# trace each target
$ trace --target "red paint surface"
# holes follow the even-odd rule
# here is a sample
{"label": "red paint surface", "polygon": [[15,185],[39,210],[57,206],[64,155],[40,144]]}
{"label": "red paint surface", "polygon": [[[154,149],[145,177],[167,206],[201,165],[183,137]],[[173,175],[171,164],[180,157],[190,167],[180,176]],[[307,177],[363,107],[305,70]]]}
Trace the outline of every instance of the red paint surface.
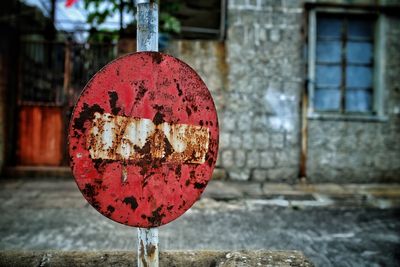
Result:
{"label": "red paint surface", "polygon": [[66,8],[67,7],[71,7],[72,5],[78,1],[79,0],[66,0],[65,3]]}
{"label": "red paint surface", "polygon": [[[200,196],[211,177],[217,157],[219,132],[216,110],[210,93],[200,77],[187,65],[181,61],[168,55],[155,52],[141,52],[125,56],[110,63],[97,73],[84,89],[76,105],[71,119],[69,131],[69,150],[72,170],[78,187],[89,203],[101,213],[111,219],[120,223],[137,227],[154,227],[165,224],[177,218],[190,208]],[[92,124],[95,112],[108,113],[121,116],[150,119],[158,122],[161,116],[163,121],[173,124],[186,124],[207,127],[210,135],[208,150],[205,163],[199,164],[142,161],[138,162],[126,162],[97,159],[92,159],[88,150],[87,137]],[[128,178],[123,183],[124,168]]]}

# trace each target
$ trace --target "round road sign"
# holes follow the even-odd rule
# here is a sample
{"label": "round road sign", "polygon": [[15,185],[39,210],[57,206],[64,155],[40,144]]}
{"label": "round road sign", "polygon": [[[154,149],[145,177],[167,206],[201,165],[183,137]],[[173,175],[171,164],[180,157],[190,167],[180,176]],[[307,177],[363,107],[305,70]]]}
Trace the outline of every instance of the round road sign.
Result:
{"label": "round road sign", "polygon": [[163,225],[177,218],[190,208],[199,197],[211,177],[217,156],[219,131],[216,110],[210,93],[204,83],[194,70],[181,61],[171,56],[156,52],[139,52],[122,57],[108,64],[95,75],[85,87],[73,111],[69,129],[69,145],[70,163],[77,185],[88,202],[103,215],[117,222],[131,226],[147,228]]}

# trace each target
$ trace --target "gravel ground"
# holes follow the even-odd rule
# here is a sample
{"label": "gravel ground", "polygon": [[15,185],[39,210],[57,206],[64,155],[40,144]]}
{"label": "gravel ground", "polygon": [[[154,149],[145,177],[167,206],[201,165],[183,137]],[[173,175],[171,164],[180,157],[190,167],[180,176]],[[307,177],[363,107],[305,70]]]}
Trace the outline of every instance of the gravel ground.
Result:
{"label": "gravel ground", "polygon": [[[217,201],[210,198],[203,198],[185,214],[174,222],[160,228],[160,250],[195,250],[199,249],[234,250],[246,249],[293,250],[300,250],[313,261],[316,266],[400,266],[400,219],[400,208],[381,209],[357,205],[348,205],[312,206],[307,205],[285,206],[274,205],[269,201],[261,199],[244,199],[228,201]],[[73,183],[69,181],[45,182],[10,182],[0,182],[0,237],[0,250],[136,250],[136,230],[114,222],[102,216],[86,203]]]}

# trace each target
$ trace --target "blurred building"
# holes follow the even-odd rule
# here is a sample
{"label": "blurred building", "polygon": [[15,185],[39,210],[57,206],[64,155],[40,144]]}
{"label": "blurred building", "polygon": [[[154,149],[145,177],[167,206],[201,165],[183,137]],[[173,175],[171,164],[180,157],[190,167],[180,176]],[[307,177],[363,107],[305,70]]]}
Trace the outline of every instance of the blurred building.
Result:
{"label": "blurred building", "polygon": [[[185,61],[200,73],[214,96],[220,119],[220,153],[214,178],[246,181],[295,183],[303,177],[310,182],[356,183],[377,182],[400,182],[400,80],[396,79],[400,74],[400,0],[394,0],[301,0],[213,0],[201,1],[185,0],[182,8],[175,14],[182,22],[182,33],[169,43],[167,51]],[[79,92],[90,76],[116,54],[110,44],[67,45],[60,33],[39,39],[40,49],[35,51],[38,40],[21,38],[22,33],[14,30],[24,27],[0,20],[0,30],[10,37],[1,39],[0,64],[1,120],[0,147],[2,152],[0,163],[8,173],[17,170],[56,170],[68,163],[65,145],[66,127],[71,108]],[[44,55],[60,59],[58,65]]]}
{"label": "blurred building", "polygon": [[201,73],[213,94],[218,109],[221,129],[220,146],[217,175],[234,180],[273,181],[295,182],[302,177],[307,177],[308,181],[341,183],[360,182],[400,182],[400,83],[397,78],[400,74],[400,1],[339,1],[257,0],[230,0],[227,4],[226,37],[223,41],[177,41],[172,52],[191,64]]}

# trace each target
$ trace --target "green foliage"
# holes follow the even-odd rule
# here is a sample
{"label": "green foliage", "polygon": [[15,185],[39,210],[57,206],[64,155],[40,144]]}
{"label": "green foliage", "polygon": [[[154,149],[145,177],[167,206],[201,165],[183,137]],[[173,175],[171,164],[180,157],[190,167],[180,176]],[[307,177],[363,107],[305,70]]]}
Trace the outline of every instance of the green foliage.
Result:
{"label": "green foliage", "polygon": [[160,12],[160,16],[159,19],[160,23],[160,27],[163,32],[170,33],[180,33],[181,29],[181,25],[179,20],[175,17],[165,12]]}
{"label": "green foliage", "polygon": [[97,30],[93,28],[90,30],[90,34],[88,38],[88,42],[99,43],[112,43],[118,40],[119,34],[120,33],[116,30],[102,29],[101,31],[97,31]]}
{"label": "green foliage", "polygon": [[[117,12],[119,13],[121,8],[125,12],[135,15],[136,11],[134,0],[84,0],[84,7],[88,12],[87,21],[93,29],[98,29],[104,23],[107,18],[111,16]],[[160,27],[160,31],[166,33],[179,33],[181,29],[181,25],[179,20],[171,14],[178,11],[181,5],[181,0],[161,0],[160,5],[160,15],[159,19]]]}

